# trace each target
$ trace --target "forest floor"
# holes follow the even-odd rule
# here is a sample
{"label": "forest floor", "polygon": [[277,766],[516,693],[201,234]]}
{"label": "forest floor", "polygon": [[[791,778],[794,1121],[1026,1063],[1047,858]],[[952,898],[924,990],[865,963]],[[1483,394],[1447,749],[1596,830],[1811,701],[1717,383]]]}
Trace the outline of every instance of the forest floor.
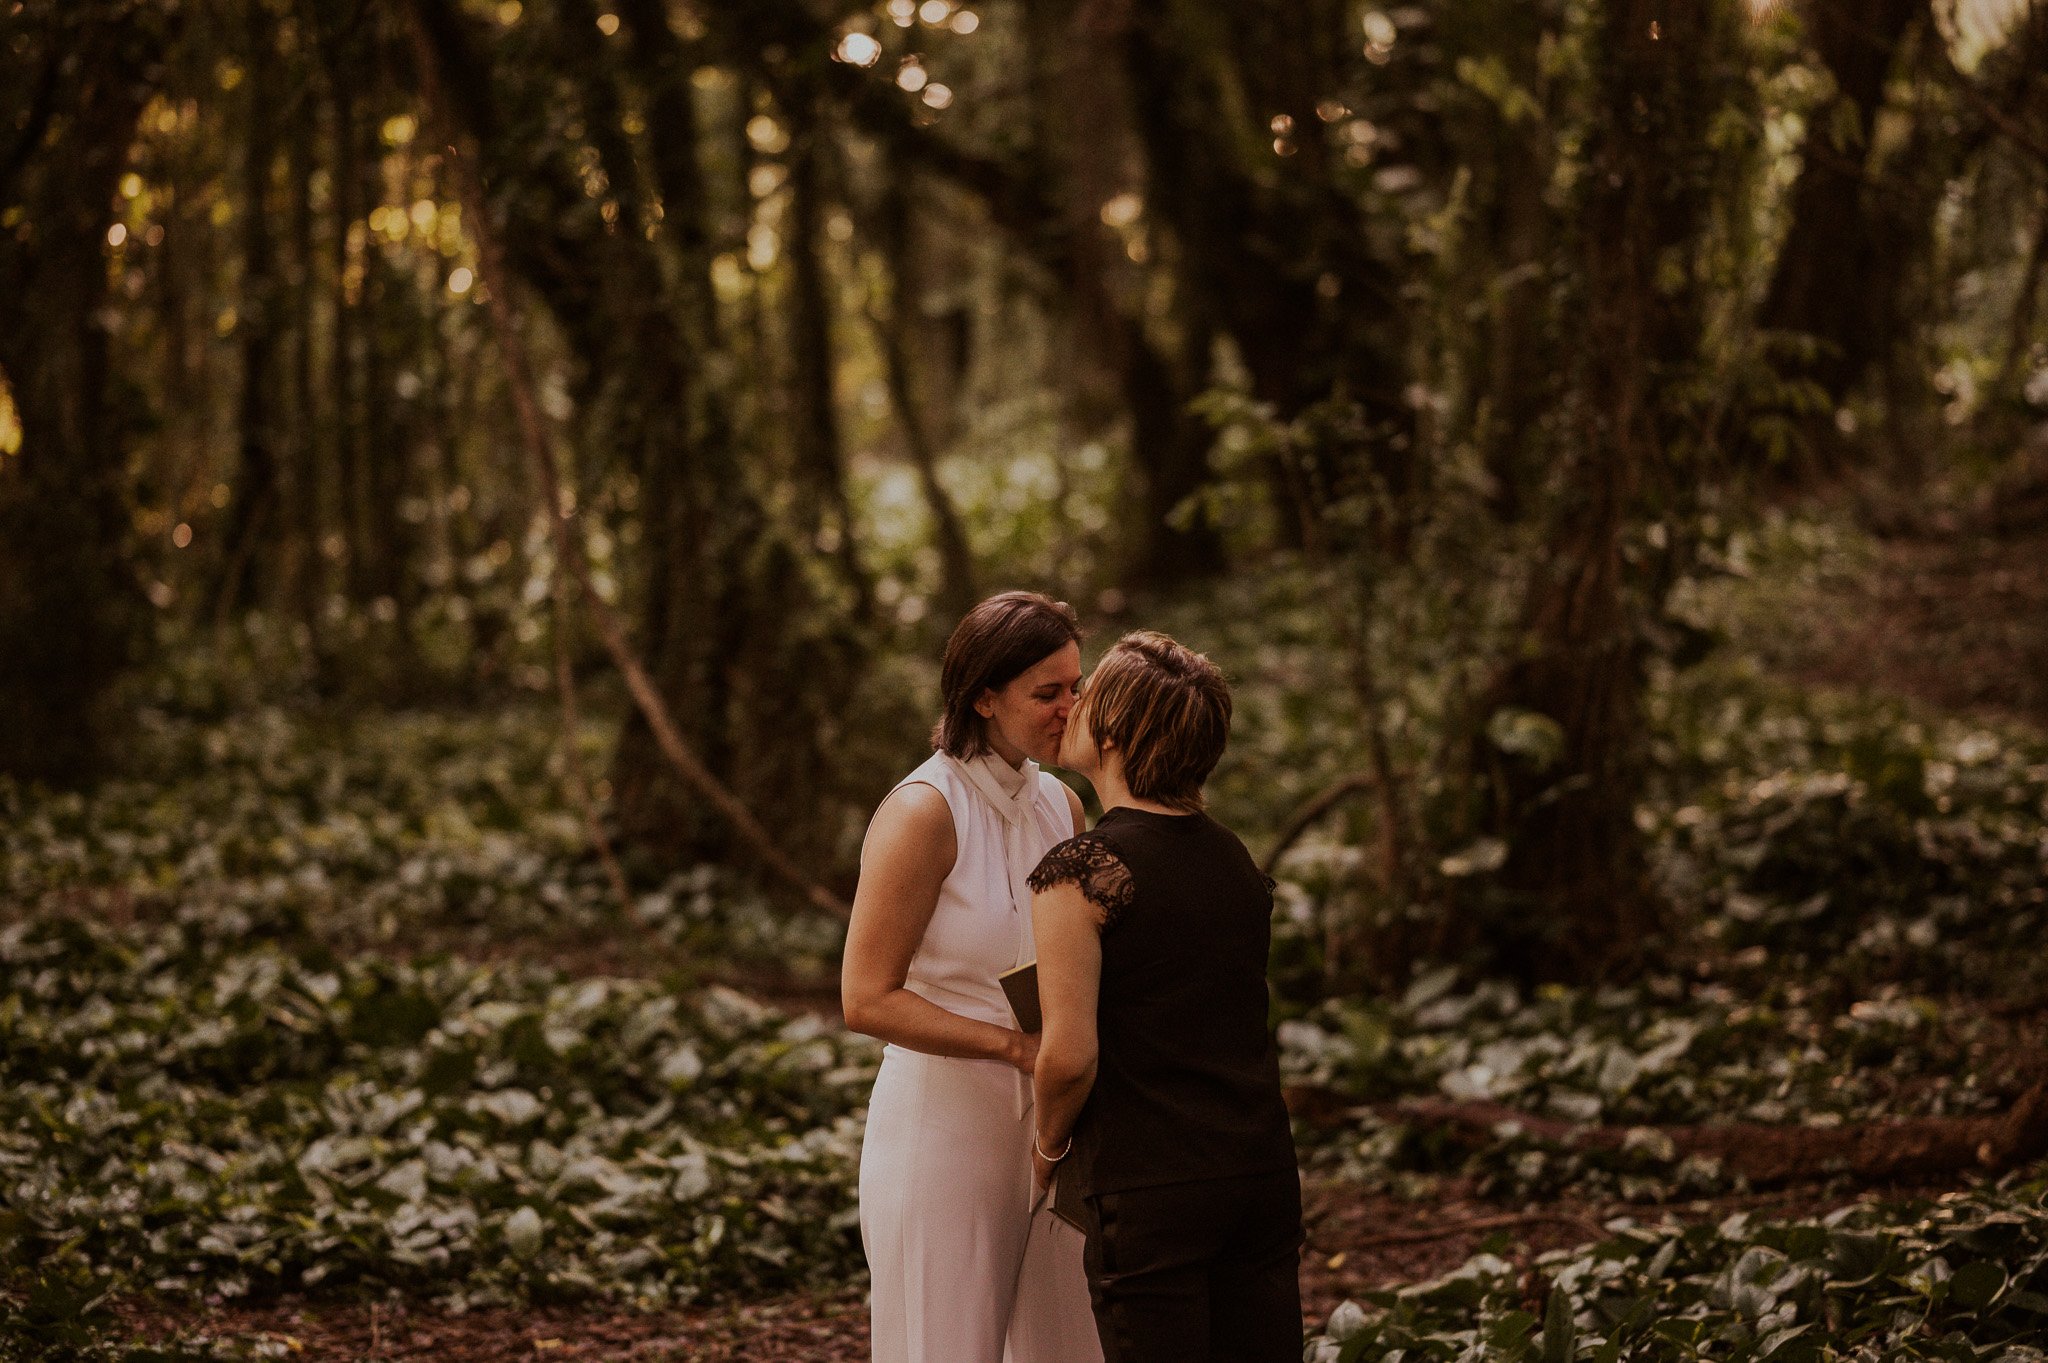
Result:
{"label": "forest floor", "polygon": [[[1828,688],[1909,699],[1933,714],[1996,716],[2048,729],[2048,475],[2008,496],[1911,518],[1891,533],[1868,540],[1857,561],[1773,585],[1758,606],[1756,636],[1736,640],[1777,677]],[[442,1310],[416,1299],[282,1298],[255,1305],[209,1299],[205,1308],[133,1295],[115,1305],[123,1327],[137,1340],[231,1340],[292,1359],[464,1363],[517,1359],[700,1360],[706,1363],[841,1363],[869,1356],[863,1291],[851,1285],[724,1305],[640,1311],[600,1305]],[[1938,1194],[1953,1185],[1874,1188],[1837,1179],[1775,1190],[1647,1204],[1569,1191],[1547,1201],[1489,1199],[1466,1178],[1434,1177],[1399,1193],[1314,1174],[1306,1185],[1308,1239],[1301,1279],[1307,1320],[1319,1324],[1343,1299],[1445,1275],[1481,1249],[1522,1266],[1543,1252],[1600,1241],[1618,1222],[1716,1224],[1741,1211],[1803,1218],[1879,1197]],[[499,948],[508,957],[542,958],[570,976],[655,975],[675,964],[641,949],[514,938]],[[835,1000],[826,984],[793,976],[729,979],[750,994],[837,1025]],[[1531,1271],[1527,1309],[1540,1315],[1545,1284]]]}
{"label": "forest floor", "polygon": [[[406,1302],[275,1302],[261,1306],[212,1305],[203,1312],[130,1301],[121,1313],[137,1337],[192,1340],[197,1336],[281,1343],[293,1358],[335,1363],[496,1363],[513,1359],[615,1359],[639,1363],[850,1363],[868,1357],[868,1319],[861,1291],[792,1294],[766,1302],[659,1312],[622,1312],[613,1308],[538,1308],[450,1313]],[[1707,1225],[1742,1211],[1810,1217],[1871,1196],[1875,1189],[1790,1191],[1657,1205],[1569,1199],[1536,1205],[1491,1204],[1452,1182],[1422,1198],[1363,1192],[1340,1181],[1310,1181],[1305,1212],[1310,1239],[1303,1257],[1303,1310],[1311,1322],[1322,1322],[1339,1303],[1366,1291],[1432,1279],[1457,1267],[1486,1244],[1504,1244],[1502,1256],[1525,1265],[1542,1252],[1604,1238],[1615,1219]]]}
{"label": "forest floor", "polygon": [[[329,1363],[498,1363],[505,1360],[600,1360],[639,1363],[847,1363],[868,1358],[868,1319],[861,1291],[808,1293],[728,1306],[639,1312],[597,1307],[482,1309],[455,1314],[414,1303],[278,1301],[258,1306],[215,1304],[202,1312],[130,1299],[119,1312],[137,1337],[156,1340],[215,1338],[282,1344],[292,1358]],[[1320,1323],[1346,1298],[1442,1276],[1486,1246],[1524,1268],[1537,1254],[1602,1239],[1610,1222],[1713,1224],[1740,1212],[1812,1217],[1866,1200],[1941,1191],[1930,1187],[1812,1187],[1658,1204],[1567,1198],[1547,1203],[1510,1205],[1483,1200],[1454,1179],[1420,1197],[1366,1192],[1338,1180],[1311,1180],[1306,1190],[1307,1241],[1301,1277],[1305,1318]]]}
{"label": "forest floor", "polygon": [[1882,516],[1887,530],[1871,540],[1868,556],[1852,567],[1801,580],[1771,606],[1761,636],[1742,640],[1788,680],[1910,699],[1938,712],[2006,717],[2048,728],[2048,441],[1994,485],[1965,498],[1946,498]]}

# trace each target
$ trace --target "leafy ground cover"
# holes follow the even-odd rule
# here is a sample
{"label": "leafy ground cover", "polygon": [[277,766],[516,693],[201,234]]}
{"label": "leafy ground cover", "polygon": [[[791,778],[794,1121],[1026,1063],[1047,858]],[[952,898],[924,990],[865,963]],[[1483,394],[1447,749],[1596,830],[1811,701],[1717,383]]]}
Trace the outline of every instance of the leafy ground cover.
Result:
{"label": "leafy ground cover", "polygon": [[[562,794],[555,715],[541,708],[345,717],[284,708],[196,709],[167,693],[142,716],[131,776],[81,798],[0,785],[0,1357],[438,1357],[849,1358],[865,1352],[852,1181],[874,1050],[790,988],[775,1007],[728,986],[755,973],[796,987],[829,981],[837,927],[782,914],[714,873],[677,877],[616,903]],[[1662,790],[1643,816],[1680,922],[1665,965],[1627,988],[1534,990],[1439,970],[1395,998],[1287,996],[1281,1032],[1289,1081],[1316,1098],[1300,1129],[1314,1212],[1306,1282],[1326,1358],[2035,1357],[2048,1326],[2043,1168],[1952,1179],[1879,1197],[1840,1179],[1766,1193],[1668,1141],[1666,1129],[1738,1120],[1797,1130],[2000,1113],[2037,1078],[2048,1047],[2048,966],[2039,950],[2048,882],[2048,745],[2022,724],[1910,712],[1893,699],[1786,689],[1736,655],[1659,684]],[[1268,679],[1247,691],[1244,738],[1218,788],[1257,834],[1336,770],[1315,756],[1326,658],[1271,619],[1232,671]],[[1345,907],[1346,848],[1329,834],[1284,861],[1282,933],[1309,942]],[[1475,1140],[1416,1114],[1430,1101],[1628,1131],[1620,1145],[1579,1149],[1506,1122]],[[1701,619],[1727,630],[1742,599],[1701,599]],[[1844,551],[1825,543],[1772,551],[1834,563]],[[1261,789],[1261,770],[1292,772],[1287,790]]]}
{"label": "leafy ground cover", "polygon": [[1616,1225],[1597,1243],[1542,1254],[1526,1267],[1484,1250],[1441,1278],[1340,1305],[1306,1355],[1314,1363],[1347,1363],[1368,1358],[1547,1360],[1587,1359],[1991,1359],[2020,1363],[2048,1356],[2048,1180],[2037,1178],[1900,1206],[1861,1203],[1818,1218],[1779,1222],[1735,1214],[1717,1224]]}
{"label": "leafy ground cover", "polygon": [[847,1282],[858,1258],[850,1195],[860,1104],[873,1077],[873,1050],[813,1016],[784,1017],[718,986],[680,998],[658,981],[568,977],[540,966],[334,957],[318,945],[243,940],[231,918],[109,928],[73,918],[42,918],[1,929],[0,1177],[6,1180],[4,1258],[23,1327],[120,1286],[191,1298],[267,1297],[284,1290],[401,1289],[453,1307],[598,1297],[644,1306]]}

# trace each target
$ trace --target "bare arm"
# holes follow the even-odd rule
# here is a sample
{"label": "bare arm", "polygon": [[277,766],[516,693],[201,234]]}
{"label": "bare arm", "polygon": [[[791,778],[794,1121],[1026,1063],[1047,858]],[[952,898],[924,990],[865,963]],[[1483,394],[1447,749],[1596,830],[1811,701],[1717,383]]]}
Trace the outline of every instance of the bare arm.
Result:
{"label": "bare arm", "polygon": [[1070,787],[1064,787],[1071,810],[1074,834],[1077,836],[1086,831],[1084,805],[1079,795]]}
{"label": "bare arm", "polygon": [[956,846],[951,814],[943,795],[930,786],[914,782],[899,789],[878,810],[867,836],[842,965],[842,1007],[848,1028],[914,1051],[943,1056],[1000,1060],[1029,1072],[1036,1053],[1036,1037],[950,1012],[906,988],[907,973],[936,907],[940,888],[955,864]]}
{"label": "bare arm", "polygon": [[[1033,895],[1033,921],[1038,954],[1038,982],[1044,1027],[1034,1075],[1038,1147],[1050,1154],[1062,1154],[1096,1077],[1098,1051],[1097,1008],[1101,969],[1100,912],[1074,883],[1061,882]],[[1033,1158],[1041,1188],[1050,1180],[1052,1163]]]}

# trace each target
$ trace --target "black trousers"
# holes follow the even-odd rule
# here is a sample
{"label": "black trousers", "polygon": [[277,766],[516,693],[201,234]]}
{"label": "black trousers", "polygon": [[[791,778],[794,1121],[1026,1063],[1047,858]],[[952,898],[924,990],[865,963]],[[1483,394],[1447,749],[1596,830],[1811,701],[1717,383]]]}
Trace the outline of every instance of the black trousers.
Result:
{"label": "black trousers", "polygon": [[1298,1174],[1288,1171],[1129,1190],[1090,1197],[1085,1262],[1106,1363],[1298,1363],[1304,1342],[1297,1270],[1303,1234]]}

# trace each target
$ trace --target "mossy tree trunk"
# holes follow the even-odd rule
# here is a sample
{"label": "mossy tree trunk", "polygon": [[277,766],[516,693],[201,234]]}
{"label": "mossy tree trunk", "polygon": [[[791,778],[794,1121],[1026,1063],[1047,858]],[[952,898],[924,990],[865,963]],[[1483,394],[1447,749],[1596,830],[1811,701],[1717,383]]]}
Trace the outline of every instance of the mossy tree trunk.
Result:
{"label": "mossy tree trunk", "polygon": [[111,207],[140,114],[159,80],[171,19],[149,7],[41,7],[15,24],[15,43],[0,63],[6,81],[30,93],[26,117],[11,123],[0,159],[0,294],[9,315],[0,329],[0,369],[18,415],[20,448],[0,459],[0,771],[65,785],[91,780],[111,755],[113,731],[103,706],[135,643],[136,584],[128,551],[123,483],[125,442],[133,416],[112,391],[103,307],[108,296]]}
{"label": "mossy tree trunk", "polygon": [[1610,0],[1599,26],[1600,49],[1593,62],[1595,117],[1578,208],[1578,281],[1571,321],[1585,338],[1561,416],[1576,429],[1577,456],[1522,609],[1518,648],[1480,699],[1472,750],[1483,831],[1505,843],[1505,861],[1476,882],[1467,903],[1448,907],[1441,941],[1537,978],[1591,979],[1639,960],[1661,918],[1634,815],[1647,772],[1645,694],[1648,628],[1661,604],[1666,539],[1648,532],[1649,524],[1699,472],[1674,477],[1688,439],[1681,381],[1702,353],[1703,310],[1695,256],[1710,204],[1710,123],[1731,79],[1732,19],[1721,5],[1662,0]]}

